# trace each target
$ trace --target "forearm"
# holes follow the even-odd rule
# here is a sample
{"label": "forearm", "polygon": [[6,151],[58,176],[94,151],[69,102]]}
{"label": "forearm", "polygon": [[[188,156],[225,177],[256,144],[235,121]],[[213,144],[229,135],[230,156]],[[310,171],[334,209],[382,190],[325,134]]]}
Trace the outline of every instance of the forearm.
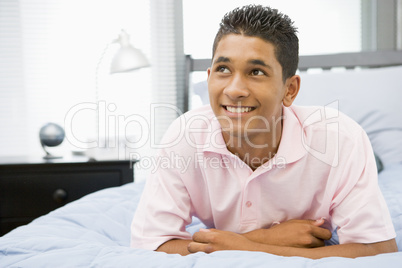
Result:
{"label": "forearm", "polygon": [[310,248],[317,247],[321,247],[325,245],[324,241],[329,239],[333,236],[329,230],[319,227],[325,222],[322,218],[318,220],[292,220],[279,224],[267,229],[258,229],[241,235],[254,242],[271,245],[282,246]]}
{"label": "forearm", "polygon": [[382,242],[367,244],[347,244],[328,246],[325,247],[309,248],[284,247],[264,244],[255,243],[255,247],[249,250],[256,251],[261,251],[269,253],[276,255],[285,256],[296,256],[305,257],[313,259],[317,259],[325,257],[331,257],[335,256],[342,257],[353,258],[365,256],[370,256],[385,253],[396,252],[397,248],[396,243],[394,239]]}
{"label": "forearm", "polygon": [[158,248],[156,251],[169,253],[170,254],[179,254],[184,256],[190,254],[190,253],[187,248],[189,243],[193,241],[191,240],[186,240],[174,239],[166,242],[160,246]]}
{"label": "forearm", "polygon": [[[395,239],[382,242],[367,244],[362,244],[358,243],[352,244],[345,244],[323,247],[325,246],[308,248],[295,246],[284,246],[261,243],[249,239],[245,236],[231,232],[212,229],[203,229],[193,235],[193,242],[190,242],[188,249],[189,252],[193,253],[201,251],[204,252],[209,253],[220,250],[235,250],[258,251],[283,256],[297,256],[315,259],[334,256],[354,258],[364,256],[370,256],[385,253],[396,252],[397,250]],[[255,232],[259,233],[260,231]]]}
{"label": "forearm", "polygon": [[259,229],[257,230],[242,234],[241,235],[254,242],[265,244],[273,244],[270,238],[272,238],[268,235],[267,234],[268,230]]}

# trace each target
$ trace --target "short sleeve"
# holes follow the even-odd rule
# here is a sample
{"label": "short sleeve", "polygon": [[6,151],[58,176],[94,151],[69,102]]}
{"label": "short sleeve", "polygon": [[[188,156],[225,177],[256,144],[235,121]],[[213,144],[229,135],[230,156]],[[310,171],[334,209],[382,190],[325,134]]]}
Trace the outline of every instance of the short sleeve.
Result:
{"label": "short sleeve", "polygon": [[340,151],[340,165],[336,174],[339,180],[339,184],[332,201],[331,215],[333,224],[337,225],[340,244],[353,243],[372,243],[389,240],[396,236],[390,215],[385,201],[378,185],[378,178],[375,161],[370,142],[365,132],[362,130],[353,138],[347,140]]}
{"label": "short sleeve", "polygon": [[177,139],[178,132],[181,128],[177,119],[169,128],[161,143],[167,144],[171,142],[172,146],[166,146],[166,148],[160,149],[157,155],[152,160],[153,166],[151,174],[147,181],[131,225],[131,247],[153,250],[157,249],[161,244],[172,239],[191,239],[191,235],[186,230],[186,225],[191,224],[191,201],[187,190],[183,182],[182,176],[182,172],[171,163],[171,153],[175,151],[180,152],[181,146]]}
{"label": "short sleeve", "polygon": [[[174,239],[191,239],[191,235],[186,231],[185,226],[192,222],[190,213],[191,207],[190,199],[185,187],[180,178],[179,174],[175,174],[175,170],[167,168],[160,168],[147,180],[145,188],[132,221],[131,228],[131,247],[153,250],[157,249],[160,245],[169,240]],[[156,161],[165,155],[161,154],[156,159]]]}

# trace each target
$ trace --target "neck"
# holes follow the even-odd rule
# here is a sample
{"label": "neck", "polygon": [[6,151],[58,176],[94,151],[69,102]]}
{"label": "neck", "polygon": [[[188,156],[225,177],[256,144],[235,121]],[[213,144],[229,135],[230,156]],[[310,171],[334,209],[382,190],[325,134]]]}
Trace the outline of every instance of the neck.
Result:
{"label": "neck", "polygon": [[253,133],[252,135],[242,136],[232,136],[226,132],[222,133],[227,146],[228,150],[239,157],[243,161],[253,170],[255,170],[262,165],[274,157],[277,152],[280,143],[282,132],[282,124],[280,124],[280,127],[275,128],[276,132],[269,132],[267,133],[263,132]]}

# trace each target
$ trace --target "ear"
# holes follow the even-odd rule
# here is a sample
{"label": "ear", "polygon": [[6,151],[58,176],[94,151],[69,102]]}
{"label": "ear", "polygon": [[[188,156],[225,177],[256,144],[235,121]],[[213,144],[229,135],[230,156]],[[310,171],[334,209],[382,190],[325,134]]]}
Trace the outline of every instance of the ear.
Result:
{"label": "ear", "polygon": [[288,107],[291,106],[297,95],[299,91],[300,87],[300,83],[301,81],[300,76],[296,75],[295,75],[286,80],[285,85],[286,86],[285,91],[285,97],[284,95],[283,102],[284,106]]}
{"label": "ear", "polygon": [[208,68],[207,70],[207,74],[208,76],[207,80],[209,80],[210,75],[211,71],[211,68]]}

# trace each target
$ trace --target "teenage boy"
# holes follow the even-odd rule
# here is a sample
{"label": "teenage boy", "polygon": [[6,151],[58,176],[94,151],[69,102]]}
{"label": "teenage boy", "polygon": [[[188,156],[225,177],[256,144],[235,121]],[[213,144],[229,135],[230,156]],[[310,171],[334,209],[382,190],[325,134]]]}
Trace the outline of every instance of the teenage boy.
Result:
{"label": "teenage boy", "polygon": [[[330,109],[321,110],[311,107],[300,107],[292,105],[300,86],[300,77],[295,75],[298,63],[298,40],[293,23],[288,17],[269,7],[250,5],[232,11],[224,16],[214,42],[212,64],[208,71],[208,91],[211,105],[187,113],[175,121],[167,132],[162,142],[165,147],[159,150],[157,163],[165,163],[149,178],[132,223],[131,246],[170,253],[187,254],[202,251],[208,253],[219,250],[241,250],[260,251],[285,256],[302,256],[312,258],[332,256],[357,257],[397,251],[393,226],[385,203],[377,184],[376,166],[371,146],[366,134],[360,126],[344,115]],[[198,217],[207,227],[191,236],[184,227],[192,222],[192,216]],[[324,241],[329,240],[334,229],[339,237],[339,245],[324,246]],[[313,116],[325,112],[326,118]]]}

